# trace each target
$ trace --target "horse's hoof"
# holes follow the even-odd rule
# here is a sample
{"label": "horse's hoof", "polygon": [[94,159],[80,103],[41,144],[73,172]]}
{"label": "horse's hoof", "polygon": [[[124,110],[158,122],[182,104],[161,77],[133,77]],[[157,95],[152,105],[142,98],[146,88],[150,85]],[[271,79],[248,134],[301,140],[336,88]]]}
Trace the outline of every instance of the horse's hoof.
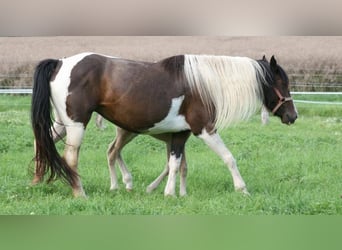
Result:
{"label": "horse's hoof", "polygon": [[239,188],[234,191],[241,193],[246,196],[251,196],[249,192],[248,193],[247,188],[243,187],[244,188]]}
{"label": "horse's hoof", "polygon": [[111,186],[110,189],[110,191],[117,191],[119,188],[119,186],[117,185],[113,186]]}
{"label": "horse's hoof", "polygon": [[33,186],[38,184],[43,181],[42,180],[42,179],[38,177],[34,177],[32,181],[31,182],[31,186]]}
{"label": "horse's hoof", "polygon": [[125,186],[126,190],[128,190],[132,191],[133,189],[133,185],[131,184],[126,184]]}
{"label": "horse's hoof", "polygon": [[37,185],[39,182],[40,181],[36,181],[35,180],[31,181],[31,184],[29,185],[33,186]]}
{"label": "horse's hoof", "polygon": [[131,188],[126,188],[127,193],[128,192],[132,192],[134,190]]}
{"label": "horse's hoof", "polygon": [[180,197],[186,197],[187,195],[187,193],[185,192],[180,192]]}
{"label": "horse's hoof", "polygon": [[168,193],[164,192],[164,197],[169,197],[176,198],[176,194],[174,193]]}
{"label": "horse's hoof", "polygon": [[87,200],[88,198],[84,192],[73,192],[74,199],[75,198],[79,199],[83,199]]}
{"label": "horse's hoof", "polygon": [[148,194],[153,193],[151,192],[155,189],[153,187],[149,186],[146,188],[146,193],[150,193]]}

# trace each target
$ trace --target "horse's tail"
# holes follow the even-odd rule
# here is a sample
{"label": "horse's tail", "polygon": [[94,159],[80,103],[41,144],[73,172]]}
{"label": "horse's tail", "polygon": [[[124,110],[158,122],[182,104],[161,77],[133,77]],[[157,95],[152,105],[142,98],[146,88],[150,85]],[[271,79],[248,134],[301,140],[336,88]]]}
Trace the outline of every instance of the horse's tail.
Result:
{"label": "horse's tail", "polygon": [[38,64],[35,70],[34,77],[34,82],[31,106],[31,121],[35,139],[36,147],[35,157],[36,163],[36,171],[44,175],[50,172],[47,182],[50,182],[58,177],[60,177],[72,186],[76,183],[77,173],[71,169],[63,158],[59,154],[53,140],[53,134],[50,99],[51,95],[50,86],[50,81],[51,77],[55,71],[59,61],[54,59],[46,59]]}

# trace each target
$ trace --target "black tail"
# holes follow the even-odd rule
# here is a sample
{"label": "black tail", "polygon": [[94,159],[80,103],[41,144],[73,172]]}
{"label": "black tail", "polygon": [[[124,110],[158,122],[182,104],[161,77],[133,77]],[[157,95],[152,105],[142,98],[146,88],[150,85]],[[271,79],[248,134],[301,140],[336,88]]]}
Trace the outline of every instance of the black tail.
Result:
{"label": "black tail", "polygon": [[44,175],[50,171],[50,175],[47,181],[49,182],[56,179],[58,177],[60,177],[72,186],[76,184],[77,173],[73,171],[59,154],[55,146],[52,135],[52,126],[53,124],[51,114],[50,97],[51,95],[49,86],[51,77],[55,71],[59,61],[54,59],[48,59],[41,61],[37,66],[34,75],[34,82],[31,107],[31,118],[32,126],[36,143],[36,171]]}

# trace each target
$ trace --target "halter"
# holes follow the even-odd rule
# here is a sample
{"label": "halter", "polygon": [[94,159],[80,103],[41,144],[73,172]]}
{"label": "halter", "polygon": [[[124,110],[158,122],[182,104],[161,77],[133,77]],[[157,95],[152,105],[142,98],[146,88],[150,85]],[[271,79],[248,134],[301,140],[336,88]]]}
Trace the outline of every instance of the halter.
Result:
{"label": "halter", "polygon": [[279,100],[276,106],[273,108],[272,113],[275,114],[278,109],[286,102],[288,101],[292,101],[294,99],[291,97],[283,97],[279,90],[277,88],[273,88],[275,92],[279,98]]}

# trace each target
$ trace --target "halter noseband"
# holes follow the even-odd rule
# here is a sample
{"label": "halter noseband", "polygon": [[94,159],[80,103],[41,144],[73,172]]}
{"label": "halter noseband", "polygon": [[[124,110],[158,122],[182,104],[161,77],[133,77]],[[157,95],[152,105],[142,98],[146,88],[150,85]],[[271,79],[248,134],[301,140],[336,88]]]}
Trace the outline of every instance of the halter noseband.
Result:
{"label": "halter noseband", "polygon": [[292,101],[293,100],[292,97],[283,97],[280,92],[277,88],[273,88],[275,92],[279,98],[279,100],[276,106],[273,108],[272,113],[275,114],[276,112],[284,103],[288,101]]}

